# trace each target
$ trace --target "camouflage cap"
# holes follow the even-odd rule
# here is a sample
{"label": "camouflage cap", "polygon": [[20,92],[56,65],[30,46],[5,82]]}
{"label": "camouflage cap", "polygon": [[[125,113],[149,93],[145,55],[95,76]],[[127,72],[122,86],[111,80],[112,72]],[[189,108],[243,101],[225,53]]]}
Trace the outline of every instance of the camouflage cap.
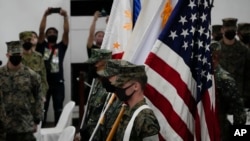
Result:
{"label": "camouflage cap", "polygon": [[84,63],[88,63],[92,64],[95,63],[100,60],[105,59],[111,59],[112,55],[112,51],[105,49],[91,49],[91,57]]}
{"label": "camouflage cap", "polygon": [[145,66],[143,65],[130,65],[122,67],[121,66],[120,72],[117,79],[116,80],[113,84],[114,86],[121,87],[127,82],[131,80],[142,79],[147,78],[147,76],[145,70]]}
{"label": "camouflage cap", "polygon": [[19,39],[23,41],[29,39],[33,38],[32,37],[32,32],[30,31],[24,31],[20,33],[19,34]]}
{"label": "camouflage cap", "polygon": [[237,27],[237,20],[239,19],[235,18],[226,18],[222,19],[222,20],[224,28],[225,27]]}
{"label": "camouflage cap", "polygon": [[6,42],[7,46],[7,52],[11,54],[20,53],[22,53],[22,46],[20,41],[9,41],[11,42]]}
{"label": "camouflage cap", "polygon": [[119,59],[111,59],[107,61],[105,66],[102,72],[98,73],[99,75],[104,77],[108,77],[112,76],[117,75],[121,72],[123,67],[131,65],[133,65],[133,64],[127,61]]}
{"label": "camouflage cap", "polygon": [[212,25],[212,33],[220,33],[221,31],[222,25]]}
{"label": "camouflage cap", "polygon": [[240,23],[239,22],[237,31],[240,33],[250,33],[250,23]]}

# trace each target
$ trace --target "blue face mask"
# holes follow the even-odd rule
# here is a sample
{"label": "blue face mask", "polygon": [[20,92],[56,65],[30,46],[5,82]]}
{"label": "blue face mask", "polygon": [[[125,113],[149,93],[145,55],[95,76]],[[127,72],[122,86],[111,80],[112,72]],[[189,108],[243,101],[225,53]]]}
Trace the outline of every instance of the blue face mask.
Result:
{"label": "blue face mask", "polygon": [[134,90],[130,95],[126,95],[126,90],[134,85],[134,83],[125,88],[120,88],[116,87],[115,93],[120,100],[126,102],[124,101],[128,101],[132,96],[135,92]]}

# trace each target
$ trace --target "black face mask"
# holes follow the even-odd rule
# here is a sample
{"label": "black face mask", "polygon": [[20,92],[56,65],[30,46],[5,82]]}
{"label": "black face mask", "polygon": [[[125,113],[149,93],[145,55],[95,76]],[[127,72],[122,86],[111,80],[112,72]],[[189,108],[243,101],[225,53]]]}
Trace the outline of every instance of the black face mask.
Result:
{"label": "black face mask", "polygon": [[30,50],[32,46],[32,43],[28,42],[26,42],[23,44],[23,48],[26,50]]}
{"label": "black face mask", "polygon": [[51,35],[47,37],[48,42],[51,43],[56,43],[57,39],[57,36],[55,35]]}
{"label": "black face mask", "polygon": [[225,32],[225,37],[230,40],[234,39],[236,34],[236,31],[234,30],[229,30]]}
{"label": "black face mask", "polygon": [[243,34],[242,37],[242,42],[245,44],[249,44],[250,42],[250,34]]}
{"label": "black face mask", "polygon": [[222,38],[222,34],[217,34],[214,38],[215,41],[220,41]]}
{"label": "black face mask", "polygon": [[91,75],[91,77],[95,78],[99,77],[99,76],[96,71],[97,71],[97,67],[93,66],[95,65],[90,65],[89,68],[89,75]]}
{"label": "black face mask", "polygon": [[100,80],[102,81],[102,85],[106,90],[108,92],[112,92],[112,93],[116,91],[116,87],[112,85],[108,78],[104,78],[104,77]]}
{"label": "black face mask", "polygon": [[135,91],[130,94],[131,95],[126,95],[126,90],[135,84],[131,84],[131,85],[125,88],[120,88],[116,87],[116,89],[115,93],[120,100],[125,102],[129,100],[135,92]]}
{"label": "black face mask", "polygon": [[15,66],[19,65],[20,64],[22,60],[22,56],[18,55],[13,55],[15,56],[10,56],[9,60],[10,60],[11,63]]}

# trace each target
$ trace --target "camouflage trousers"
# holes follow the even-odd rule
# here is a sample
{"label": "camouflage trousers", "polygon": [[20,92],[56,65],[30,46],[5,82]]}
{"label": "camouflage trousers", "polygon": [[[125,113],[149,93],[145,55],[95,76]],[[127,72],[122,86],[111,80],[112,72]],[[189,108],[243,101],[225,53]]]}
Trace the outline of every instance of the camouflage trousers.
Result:
{"label": "camouflage trousers", "polygon": [[7,133],[6,136],[6,141],[36,141],[36,139],[33,134],[32,132],[29,132],[25,133]]}

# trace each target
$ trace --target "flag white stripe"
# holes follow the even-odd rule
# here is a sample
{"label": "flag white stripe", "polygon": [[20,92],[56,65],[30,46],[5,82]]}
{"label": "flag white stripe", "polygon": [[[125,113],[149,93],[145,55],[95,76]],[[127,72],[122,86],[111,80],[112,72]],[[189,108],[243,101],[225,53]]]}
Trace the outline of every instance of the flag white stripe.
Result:
{"label": "flag white stripe", "polygon": [[205,117],[205,113],[204,108],[201,101],[197,104],[198,113],[200,118],[200,125],[202,126],[201,129],[200,134],[201,132],[201,140],[204,141],[210,141],[210,138],[208,130],[206,121]]}
{"label": "flag white stripe", "polygon": [[[180,75],[182,79],[187,85],[189,90],[192,94],[195,100],[196,98],[196,89],[194,89],[192,88],[197,86],[196,82],[192,77],[191,71],[190,69],[185,63],[183,59],[165,44],[159,40],[157,40],[151,52],[154,53],[156,53],[158,57],[165,61],[166,63],[167,64],[176,70]],[[187,73],[188,71],[188,75]],[[167,54],[169,55],[166,55]]]}
{"label": "flag white stripe", "polygon": [[162,77],[156,72],[150,68],[147,69],[148,79],[148,84],[149,84],[153,87],[167,99],[171,104],[174,110],[186,124],[191,133],[193,133],[194,129],[193,125],[194,119],[187,106],[184,102],[182,98],[178,95],[175,87],[170,84],[167,80]]}
{"label": "flag white stripe", "polygon": [[160,132],[164,139],[166,139],[168,141],[183,141],[183,140],[172,128],[169,124],[164,116],[159,109],[154,106],[151,102],[150,100],[145,97],[147,101],[146,101],[148,104],[152,109],[158,120],[160,125],[160,130],[161,128]]}

